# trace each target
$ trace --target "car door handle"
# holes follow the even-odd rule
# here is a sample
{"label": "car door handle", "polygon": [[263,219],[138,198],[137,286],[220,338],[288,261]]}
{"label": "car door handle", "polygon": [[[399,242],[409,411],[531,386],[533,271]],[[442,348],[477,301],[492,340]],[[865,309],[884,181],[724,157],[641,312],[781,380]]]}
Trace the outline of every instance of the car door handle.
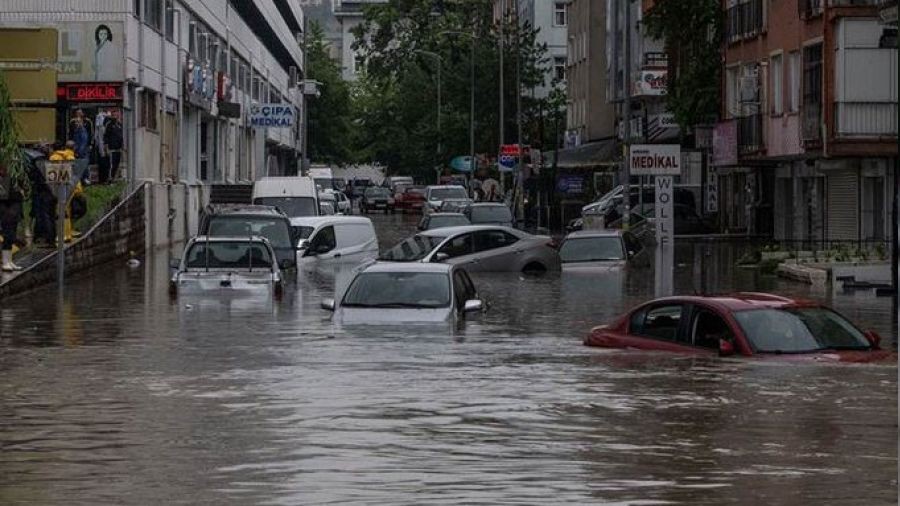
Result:
{"label": "car door handle", "polygon": [[334,256],[334,258],[339,258],[343,255],[340,253],[335,253]]}

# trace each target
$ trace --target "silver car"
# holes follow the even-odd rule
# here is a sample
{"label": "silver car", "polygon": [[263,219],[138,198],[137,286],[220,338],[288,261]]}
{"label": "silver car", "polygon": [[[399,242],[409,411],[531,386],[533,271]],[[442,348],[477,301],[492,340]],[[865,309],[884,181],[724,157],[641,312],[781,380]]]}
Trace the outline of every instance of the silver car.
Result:
{"label": "silver car", "polygon": [[624,267],[628,261],[634,258],[643,251],[643,246],[638,239],[629,233],[613,229],[587,230],[574,232],[567,235],[560,246],[559,250],[563,271],[579,270],[614,269]]}
{"label": "silver car", "polygon": [[405,262],[444,263],[463,267],[470,272],[480,271],[497,272],[506,271],[536,273],[560,270],[560,257],[554,246],[550,237],[533,235],[508,227],[471,225],[467,226],[440,228],[421,232],[401,242],[382,256],[382,260]]}
{"label": "silver car", "polygon": [[249,295],[269,292],[277,298],[283,294],[283,283],[275,252],[267,239],[261,236],[221,237],[197,236],[189,241],[180,260],[174,260],[171,267],[175,269],[170,281],[170,292],[173,296],[189,293],[214,292],[230,295]]}
{"label": "silver car", "polygon": [[322,302],[322,308],[334,312],[333,321],[345,325],[359,325],[413,323],[454,323],[466,313],[481,311],[485,305],[478,297],[474,284],[466,272],[457,266],[446,264],[401,263],[376,262],[359,269],[346,290],[338,300],[327,299]]}

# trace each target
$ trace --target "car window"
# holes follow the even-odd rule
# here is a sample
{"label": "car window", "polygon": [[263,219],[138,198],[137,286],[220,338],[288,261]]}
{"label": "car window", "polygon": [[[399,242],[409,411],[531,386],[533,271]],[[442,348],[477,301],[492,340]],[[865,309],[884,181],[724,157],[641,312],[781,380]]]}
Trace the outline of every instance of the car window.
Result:
{"label": "car window", "polygon": [[477,292],[473,283],[470,277],[466,271],[458,271],[466,287],[467,299],[472,299],[477,297]]}
{"label": "car window", "polygon": [[640,330],[640,335],[650,337],[672,341],[676,341],[678,328],[681,319],[683,307],[682,305],[666,305],[649,309],[647,312]]}
{"label": "car window", "polygon": [[316,253],[324,253],[333,250],[336,246],[336,241],[334,227],[332,226],[328,226],[319,230],[312,239],[310,243],[310,250]]}
{"label": "car window", "polygon": [[462,275],[461,271],[455,271],[453,278],[454,295],[456,304],[460,310],[463,308],[468,297],[466,285]]}
{"label": "car window", "polygon": [[695,346],[707,348],[718,349],[720,340],[732,341],[733,335],[730,328],[723,318],[716,314],[708,310],[700,309],[696,314],[693,321],[691,337],[691,343]]}
{"label": "car window", "polygon": [[342,302],[343,307],[398,308],[440,308],[450,306],[450,279],[446,273],[413,272],[366,272],[357,276],[348,289]]}
{"label": "car window", "polygon": [[290,228],[284,218],[277,218],[246,216],[226,216],[214,216],[210,221],[207,235],[218,237],[252,235],[264,236],[274,248],[293,248],[290,239]]}
{"label": "car window", "polygon": [[198,241],[191,246],[186,255],[185,266],[188,269],[227,268],[233,269],[268,268],[273,264],[268,248],[263,243],[246,241],[240,242],[208,241]]}
{"label": "car window", "polygon": [[470,254],[473,252],[473,239],[472,234],[468,233],[455,237],[450,240],[440,248],[439,253],[445,253],[451,258],[457,257]]}
{"label": "car window", "polygon": [[474,233],[474,251],[478,252],[491,250],[508,246],[517,242],[518,238],[501,230],[487,230]]}
{"label": "car window", "polygon": [[512,215],[509,209],[505,206],[477,206],[469,209],[467,213],[469,215],[469,219],[474,223],[508,223],[513,221]]}

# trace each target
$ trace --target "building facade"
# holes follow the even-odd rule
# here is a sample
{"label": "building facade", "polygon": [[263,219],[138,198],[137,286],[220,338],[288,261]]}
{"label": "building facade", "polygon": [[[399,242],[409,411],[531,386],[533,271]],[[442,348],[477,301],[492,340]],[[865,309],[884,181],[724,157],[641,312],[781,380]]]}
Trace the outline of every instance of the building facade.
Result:
{"label": "building facade", "polygon": [[568,16],[568,0],[518,0],[520,21],[529,25],[537,30],[536,45],[546,45],[547,70],[542,84],[529,91],[534,98],[546,98],[554,86],[565,89],[566,79],[567,54]]}
{"label": "building facade", "polygon": [[302,96],[296,86],[303,73],[303,55],[298,41],[304,25],[303,14],[298,5],[288,0],[60,0],[48,3],[25,0],[0,0],[0,28],[52,28],[58,32],[57,95],[57,138],[65,140],[67,123],[78,108],[96,125],[102,128],[102,115],[116,115],[123,121],[125,142],[123,169],[131,181],[180,182],[195,184],[249,182],[261,176],[296,173],[301,127],[299,119],[289,128],[253,128],[248,117],[256,104],[279,103],[294,111],[294,118],[301,118]]}
{"label": "building facade", "polygon": [[726,19],[721,121],[718,125],[713,157],[722,185],[723,226],[732,230],[745,230],[752,235],[770,235],[784,243],[828,246],[841,242],[876,248],[890,239],[891,207],[897,185],[897,27],[885,23],[879,12],[884,1],[794,0],[773,3],[760,0],[724,0],[722,6]]}
{"label": "building facade", "polygon": [[339,36],[340,44],[336,49],[339,55],[344,79],[350,81],[354,81],[363,70],[365,65],[365,58],[352,48],[356,38],[352,31],[364,21],[364,8],[369,5],[387,3],[388,0],[331,0],[333,4],[333,15],[337,19],[340,30]]}

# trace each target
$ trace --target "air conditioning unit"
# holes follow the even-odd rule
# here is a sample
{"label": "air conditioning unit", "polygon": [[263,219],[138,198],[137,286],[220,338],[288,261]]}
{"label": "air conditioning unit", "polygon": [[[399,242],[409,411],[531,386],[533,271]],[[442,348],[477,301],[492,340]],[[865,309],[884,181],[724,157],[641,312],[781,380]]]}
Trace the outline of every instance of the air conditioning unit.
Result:
{"label": "air conditioning unit", "polygon": [[741,103],[759,103],[759,91],[758,76],[744,76],[739,78],[739,98]]}

